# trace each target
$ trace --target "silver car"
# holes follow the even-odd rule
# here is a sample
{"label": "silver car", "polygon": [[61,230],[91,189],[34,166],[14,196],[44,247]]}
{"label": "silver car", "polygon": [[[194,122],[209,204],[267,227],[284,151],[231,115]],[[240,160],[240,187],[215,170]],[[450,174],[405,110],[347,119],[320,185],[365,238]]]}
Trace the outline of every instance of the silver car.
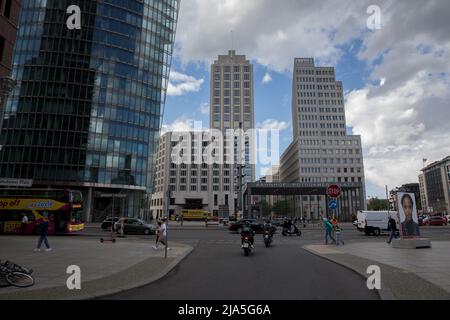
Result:
{"label": "silver car", "polygon": [[114,225],[114,230],[118,232],[119,233],[121,233],[120,229],[123,223],[123,229],[124,227],[123,233],[126,234],[135,234],[154,235],[156,231],[156,227],[155,226],[144,221],[140,219],[134,218],[120,218]]}

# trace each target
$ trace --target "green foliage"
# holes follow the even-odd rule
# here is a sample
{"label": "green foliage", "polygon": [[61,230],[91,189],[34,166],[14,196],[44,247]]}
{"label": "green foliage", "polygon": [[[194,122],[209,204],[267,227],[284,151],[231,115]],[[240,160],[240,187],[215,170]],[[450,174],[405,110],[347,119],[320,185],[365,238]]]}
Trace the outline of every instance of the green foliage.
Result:
{"label": "green foliage", "polygon": [[386,210],[390,207],[389,206],[388,200],[385,199],[371,198],[368,202],[367,206],[369,211],[381,211]]}

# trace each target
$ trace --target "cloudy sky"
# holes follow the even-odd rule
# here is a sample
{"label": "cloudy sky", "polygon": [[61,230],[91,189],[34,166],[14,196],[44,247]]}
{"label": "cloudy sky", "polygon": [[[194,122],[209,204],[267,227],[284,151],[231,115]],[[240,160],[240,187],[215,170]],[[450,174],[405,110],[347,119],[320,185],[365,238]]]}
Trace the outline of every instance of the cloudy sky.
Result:
{"label": "cloudy sky", "polygon": [[[165,129],[176,128],[188,128],[194,121],[203,121],[204,126],[208,127],[210,65],[219,54],[225,54],[232,47],[240,54],[244,54],[253,62],[255,71],[255,120],[259,127],[281,129],[280,154],[292,140],[291,111],[291,87],[293,62],[295,57],[314,57],[319,66],[335,66],[337,79],[343,81],[345,91],[347,124],[351,132],[362,135],[367,195],[383,197],[386,183],[390,188],[409,182],[417,182],[423,158],[427,158],[429,163],[450,155],[450,0],[393,0],[389,1],[319,0],[182,0],[173,65],[164,116]],[[373,5],[380,7],[380,28],[376,29],[374,11],[367,9]]]}

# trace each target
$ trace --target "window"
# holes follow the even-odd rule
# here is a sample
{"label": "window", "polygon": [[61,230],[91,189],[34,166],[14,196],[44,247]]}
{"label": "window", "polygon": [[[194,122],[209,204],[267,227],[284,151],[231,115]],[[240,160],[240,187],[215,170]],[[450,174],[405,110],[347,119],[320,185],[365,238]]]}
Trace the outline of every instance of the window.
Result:
{"label": "window", "polygon": [[4,50],[5,44],[5,40],[1,35],[0,38],[0,61],[3,61]]}
{"label": "window", "polygon": [[[8,18],[8,19],[10,18],[11,10],[12,0],[6,0],[4,11],[3,13],[4,17]],[[2,0],[1,2],[0,0],[0,6],[1,4]]]}
{"label": "window", "polygon": [[217,206],[218,204],[218,196],[216,193],[214,196],[214,206]]}

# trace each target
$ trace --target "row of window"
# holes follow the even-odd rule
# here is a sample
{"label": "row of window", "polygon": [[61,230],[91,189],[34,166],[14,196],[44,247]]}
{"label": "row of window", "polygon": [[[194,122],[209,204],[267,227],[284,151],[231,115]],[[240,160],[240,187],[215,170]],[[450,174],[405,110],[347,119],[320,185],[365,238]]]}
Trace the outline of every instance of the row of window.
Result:
{"label": "row of window", "polygon": [[224,73],[230,73],[232,69],[234,73],[240,73],[242,69],[244,73],[249,73],[250,71],[250,66],[248,65],[241,66],[237,65],[233,66],[225,65],[226,66],[215,65],[214,68],[214,73],[219,73],[223,70]]}
{"label": "row of window", "polygon": [[361,168],[331,168],[325,167],[327,168],[311,167],[302,167],[301,169],[301,173],[329,173],[333,174],[336,173],[361,173]]}
{"label": "row of window", "polygon": [[319,137],[317,136],[326,137],[342,137],[346,136],[346,131],[321,131],[319,135],[319,131],[300,131],[300,136],[305,137]]}
{"label": "row of window", "polygon": [[301,158],[300,161],[301,164],[322,164],[320,163],[327,164],[356,164],[354,163],[358,164],[362,163],[360,158]]}
{"label": "row of window", "polygon": [[[233,89],[241,89],[242,85],[243,87],[244,88],[251,88],[250,82],[248,81],[240,82],[242,81],[237,81],[233,82]],[[231,82],[227,81],[223,82],[223,89],[231,89]],[[214,89],[217,90],[221,88],[221,82],[217,81],[215,81],[214,84]]]}
{"label": "row of window", "polygon": [[329,183],[344,182],[362,182],[362,178],[360,177],[357,178],[353,177],[307,177],[303,177],[302,179],[301,177],[301,182],[325,182]]}
{"label": "row of window", "polygon": [[360,154],[360,149],[311,149],[301,148],[300,150],[300,154]]}
{"label": "row of window", "polygon": [[300,128],[309,129],[316,129],[320,127],[321,129],[343,129],[345,128],[345,124],[327,123],[328,124],[321,123],[319,127],[319,124],[317,123],[305,123],[301,122],[299,126]]}
{"label": "row of window", "polygon": [[297,99],[297,104],[300,105],[343,105],[343,100],[339,99],[333,100],[326,99],[326,100],[321,99],[315,100],[317,99]]}
{"label": "row of window", "polygon": [[338,146],[339,145],[343,146],[345,145],[349,146],[354,145],[356,146],[359,145],[359,141],[357,140],[301,140],[299,141],[300,145],[334,145]]}
{"label": "row of window", "polygon": [[301,68],[303,69],[296,69],[296,73],[298,74],[305,75],[329,75],[334,76],[334,70],[319,70],[309,69],[305,69]]}

